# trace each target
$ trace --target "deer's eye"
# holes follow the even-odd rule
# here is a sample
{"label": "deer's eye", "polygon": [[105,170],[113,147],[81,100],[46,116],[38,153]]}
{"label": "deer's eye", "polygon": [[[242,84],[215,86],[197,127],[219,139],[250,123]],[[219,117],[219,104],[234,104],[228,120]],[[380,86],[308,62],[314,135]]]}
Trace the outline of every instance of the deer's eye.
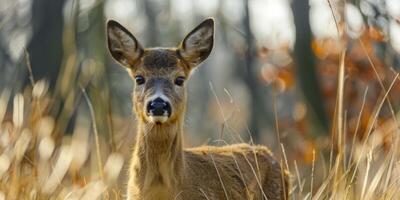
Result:
{"label": "deer's eye", "polygon": [[181,76],[180,76],[176,78],[174,82],[176,84],[174,85],[182,86],[184,84],[185,78]]}
{"label": "deer's eye", "polygon": [[136,84],[140,85],[145,83],[145,78],[143,76],[139,75],[135,76],[135,78]]}

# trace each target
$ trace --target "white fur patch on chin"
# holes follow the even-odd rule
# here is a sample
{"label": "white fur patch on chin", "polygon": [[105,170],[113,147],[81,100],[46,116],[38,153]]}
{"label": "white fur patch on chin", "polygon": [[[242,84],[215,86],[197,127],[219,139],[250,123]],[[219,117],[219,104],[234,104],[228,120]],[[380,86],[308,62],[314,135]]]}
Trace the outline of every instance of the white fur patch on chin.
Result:
{"label": "white fur patch on chin", "polygon": [[166,116],[149,116],[150,121],[153,123],[163,123],[167,121],[168,117]]}

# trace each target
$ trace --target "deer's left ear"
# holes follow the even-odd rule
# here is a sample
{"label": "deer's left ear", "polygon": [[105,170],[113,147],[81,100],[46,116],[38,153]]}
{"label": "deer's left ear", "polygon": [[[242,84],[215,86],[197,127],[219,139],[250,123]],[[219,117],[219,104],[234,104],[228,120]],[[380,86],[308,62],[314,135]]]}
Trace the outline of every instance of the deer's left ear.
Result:
{"label": "deer's left ear", "polygon": [[178,52],[182,57],[190,66],[192,68],[196,66],[206,59],[210,54],[212,50],[214,41],[214,19],[210,18],[204,21],[190,32],[185,38],[180,45]]}

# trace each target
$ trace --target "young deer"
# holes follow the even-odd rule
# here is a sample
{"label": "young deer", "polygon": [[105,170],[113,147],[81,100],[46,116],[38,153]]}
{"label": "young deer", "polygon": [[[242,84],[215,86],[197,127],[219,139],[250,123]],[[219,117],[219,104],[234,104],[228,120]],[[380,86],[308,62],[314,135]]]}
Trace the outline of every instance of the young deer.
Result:
{"label": "young deer", "polygon": [[114,21],[109,21],[107,25],[108,47],[113,58],[126,68],[130,75],[136,82],[133,94],[133,103],[138,122],[138,131],[130,165],[129,178],[127,189],[128,200],[171,200],[175,199],[188,200],[215,200],[219,199],[242,200],[252,199],[256,200],[265,199],[271,200],[288,198],[288,184],[287,175],[265,146],[251,146],[247,144],[239,144],[220,147],[205,146],[189,149],[183,149],[182,135],[187,99],[185,82],[189,77],[192,70],[209,56],[213,46],[214,38],[214,19],[207,19],[199,25],[187,35],[178,48],[143,48],[132,34],[120,24]]}

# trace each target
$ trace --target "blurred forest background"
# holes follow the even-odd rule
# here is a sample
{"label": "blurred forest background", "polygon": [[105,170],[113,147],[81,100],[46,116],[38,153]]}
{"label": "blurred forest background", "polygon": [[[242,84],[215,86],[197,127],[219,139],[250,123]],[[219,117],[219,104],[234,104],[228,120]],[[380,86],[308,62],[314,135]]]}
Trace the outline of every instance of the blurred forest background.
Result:
{"label": "blurred forest background", "polygon": [[[131,111],[131,94],[133,83],[125,70],[112,60],[106,48],[105,35],[105,24],[108,19],[114,19],[128,28],[145,47],[163,46],[170,47],[176,46],[191,29],[207,17],[214,17],[216,21],[216,40],[211,56],[196,70],[188,84],[188,109],[186,123],[186,146],[195,146],[205,144],[219,145],[221,138],[229,144],[242,141],[268,145],[275,153],[279,159],[286,160],[286,166],[299,184],[294,184],[293,193],[310,197],[325,180],[334,160],[331,156],[339,150],[335,147],[337,132],[343,131],[343,142],[349,146],[344,151],[344,163],[350,166],[355,144],[363,145],[371,133],[380,134],[378,143],[374,143],[378,153],[389,151],[395,146],[393,133],[397,133],[397,117],[400,106],[400,84],[397,80],[400,63],[400,1],[395,0],[225,0],[5,0],[0,1],[0,119],[3,123],[0,134],[0,154],[8,155],[9,165],[0,169],[0,177],[12,167],[13,160],[6,147],[8,143],[16,143],[25,130],[29,130],[30,135],[24,151],[38,151],[40,155],[28,154],[29,158],[40,163],[44,153],[51,162],[56,165],[60,145],[79,147],[77,151],[82,158],[71,157],[68,168],[71,182],[86,186],[81,177],[104,177],[101,167],[109,154],[114,152],[126,159],[135,135],[135,121]],[[343,99],[343,129],[338,131],[336,116],[338,78],[341,54],[346,49],[343,65],[345,69]],[[398,178],[389,178],[397,171],[400,176],[400,168],[392,163],[398,163],[396,150],[390,166],[391,171],[379,178],[387,189],[392,181],[398,184]],[[9,197],[18,193],[7,186],[0,184],[0,194]],[[123,187],[126,170],[123,166],[121,174],[116,187]],[[39,149],[44,140],[54,146],[49,149]],[[78,172],[81,167],[89,164],[90,173]],[[365,186],[361,185],[359,197],[367,194]],[[63,189],[49,186],[49,194]],[[35,171],[36,175],[43,173],[51,176],[52,170],[45,172]],[[115,197],[124,192],[117,189]],[[368,177],[359,181],[374,180]],[[4,183],[11,180],[3,177]],[[369,167],[364,173],[375,168]],[[310,174],[318,174],[315,179]]]}

